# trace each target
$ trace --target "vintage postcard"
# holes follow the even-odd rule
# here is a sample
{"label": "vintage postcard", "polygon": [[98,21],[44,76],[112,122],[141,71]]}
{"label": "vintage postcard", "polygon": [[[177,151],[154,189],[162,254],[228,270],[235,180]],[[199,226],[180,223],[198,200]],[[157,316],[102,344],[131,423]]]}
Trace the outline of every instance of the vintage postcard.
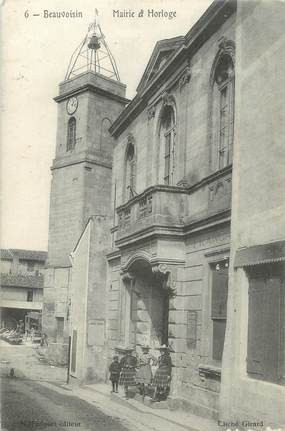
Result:
{"label": "vintage postcard", "polygon": [[34,0],[2,0],[1,91],[1,328],[1,427],[2,431],[62,430],[99,431],[285,431],[285,118],[285,0]]}

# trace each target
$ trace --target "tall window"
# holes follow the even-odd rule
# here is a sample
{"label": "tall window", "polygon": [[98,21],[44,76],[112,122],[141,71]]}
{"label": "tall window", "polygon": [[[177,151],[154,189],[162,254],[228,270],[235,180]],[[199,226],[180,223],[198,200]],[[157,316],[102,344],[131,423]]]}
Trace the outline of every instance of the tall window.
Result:
{"label": "tall window", "polygon": [[285,382],[284,352],[285,324],[285,305],[284,266],[277,264],[266,265],[257,265],[248,271],[249,285],[248,326],[247,371],[252,377],[272,382],[281,383]]}
{"label": "tall window", "polygon": [[73,150],[75,148],[76,140],[76,121],[74,117],[71,117],[68,122],[67,137],[67,148],[66,146],[67,151]]}
{"label": "tall window", "polygon": [[234,109],[234,67],[232,59],[229,54],[223,54],[220,58],[214,72],[213,98],[212,115],[212,136],[213,152],[212,156],[213,162],[213,167],[216,169],[221,169],[232,163],[233,131]]}
{"label": "tall window", "polygon": [[227,307],[228,285],[228,261],[221,261],[221,262],[214,264],[212,268],[212,299],[211,314],[213,331],[212,340],[212,358],[217,361],[221,361],[223,352],[227,315]]}
{"label": "tall window", "polygon": [[126,156],[126,164],[125,179],[126,177],[125,184],[125,195],[127,199],[131,199],[135,194],[135,150],[133,142],[129,142],[127,147]]}
{"label": "tall window", "polygon": [[175,158],[175,133],[174,114],[173,110],[171,106],[166,106],[164,109],[161,122],[161,129],[160,133],[162,140],[164,143],[164,174],[163,178],[164,180],[164,184],[168,185],[172,185],[174,182]]}

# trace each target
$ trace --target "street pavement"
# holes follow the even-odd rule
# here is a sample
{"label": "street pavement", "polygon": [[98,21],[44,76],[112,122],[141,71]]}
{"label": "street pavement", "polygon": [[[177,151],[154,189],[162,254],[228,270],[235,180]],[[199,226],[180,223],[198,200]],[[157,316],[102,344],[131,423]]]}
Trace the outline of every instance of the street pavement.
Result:
{"label": "street pavement", "polygon": [[44,361],[42,355],[40,354],[42,349],[36,345],[33,346],[29,345],[12,345],[0,339],[0,348],[1,352],[0,365],[0,376],[8,376],[12,367],[14,370],[15,377],[22,378],[24,377],[36,381],[51,381],[66,382],[67,370],[65,367],[57,367]]}
{"label": "street pavement", "polygon": [[107,415],[85,401],[73,396],[66,396],[33,381],[14,378],[2,378],[1,386],[2,398],[2,431],[26,431],[37,430],[60,431],[66,430],[91,431],[127,431],[127,428],[121,424],[121,420]]}

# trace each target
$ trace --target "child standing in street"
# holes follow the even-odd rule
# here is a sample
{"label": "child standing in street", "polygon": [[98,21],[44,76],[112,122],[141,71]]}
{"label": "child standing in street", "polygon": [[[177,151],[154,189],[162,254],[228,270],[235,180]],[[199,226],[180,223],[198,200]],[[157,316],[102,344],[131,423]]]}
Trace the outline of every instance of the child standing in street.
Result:
{"label": "child standing in street", "polygon": [[112,383],[112,392],[114,392],[118,393],[118,384],[120,375],[121,367],[121,366],[118,360],[118,356],[114,356],[113,358],[113,362],[111,363],[109,368],[110,376],[110,380]]}

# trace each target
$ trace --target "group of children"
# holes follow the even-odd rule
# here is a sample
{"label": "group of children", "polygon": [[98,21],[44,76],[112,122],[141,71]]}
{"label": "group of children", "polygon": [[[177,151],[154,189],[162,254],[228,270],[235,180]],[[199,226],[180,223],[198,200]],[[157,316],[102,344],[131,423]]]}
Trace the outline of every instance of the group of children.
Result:
{"label": "group of children", "polygon": [[[112,383],[112,392],[118,392],[118,385],[123,385],[126,398],[128,398],[128,386],[137,386],[140,393],[143,397],[147,394],[152,395],[152,399],[155,401],[166,398],[169,392],[170,387],[172,363],[171,360],[169,347],[163,345],[159,348],[160,352],[160,355],[157,360],[153,355],[150,354],[150,346],[141,346],[142,353],[138,356],[133,355],[133,349],[131,346],[123,349],[124,355],[119,362],[118,356],[114,356],[113,361],[109,367],[110,375],[110,379]],[[152,366],[157,366],[154,376],[152,372]]]}

